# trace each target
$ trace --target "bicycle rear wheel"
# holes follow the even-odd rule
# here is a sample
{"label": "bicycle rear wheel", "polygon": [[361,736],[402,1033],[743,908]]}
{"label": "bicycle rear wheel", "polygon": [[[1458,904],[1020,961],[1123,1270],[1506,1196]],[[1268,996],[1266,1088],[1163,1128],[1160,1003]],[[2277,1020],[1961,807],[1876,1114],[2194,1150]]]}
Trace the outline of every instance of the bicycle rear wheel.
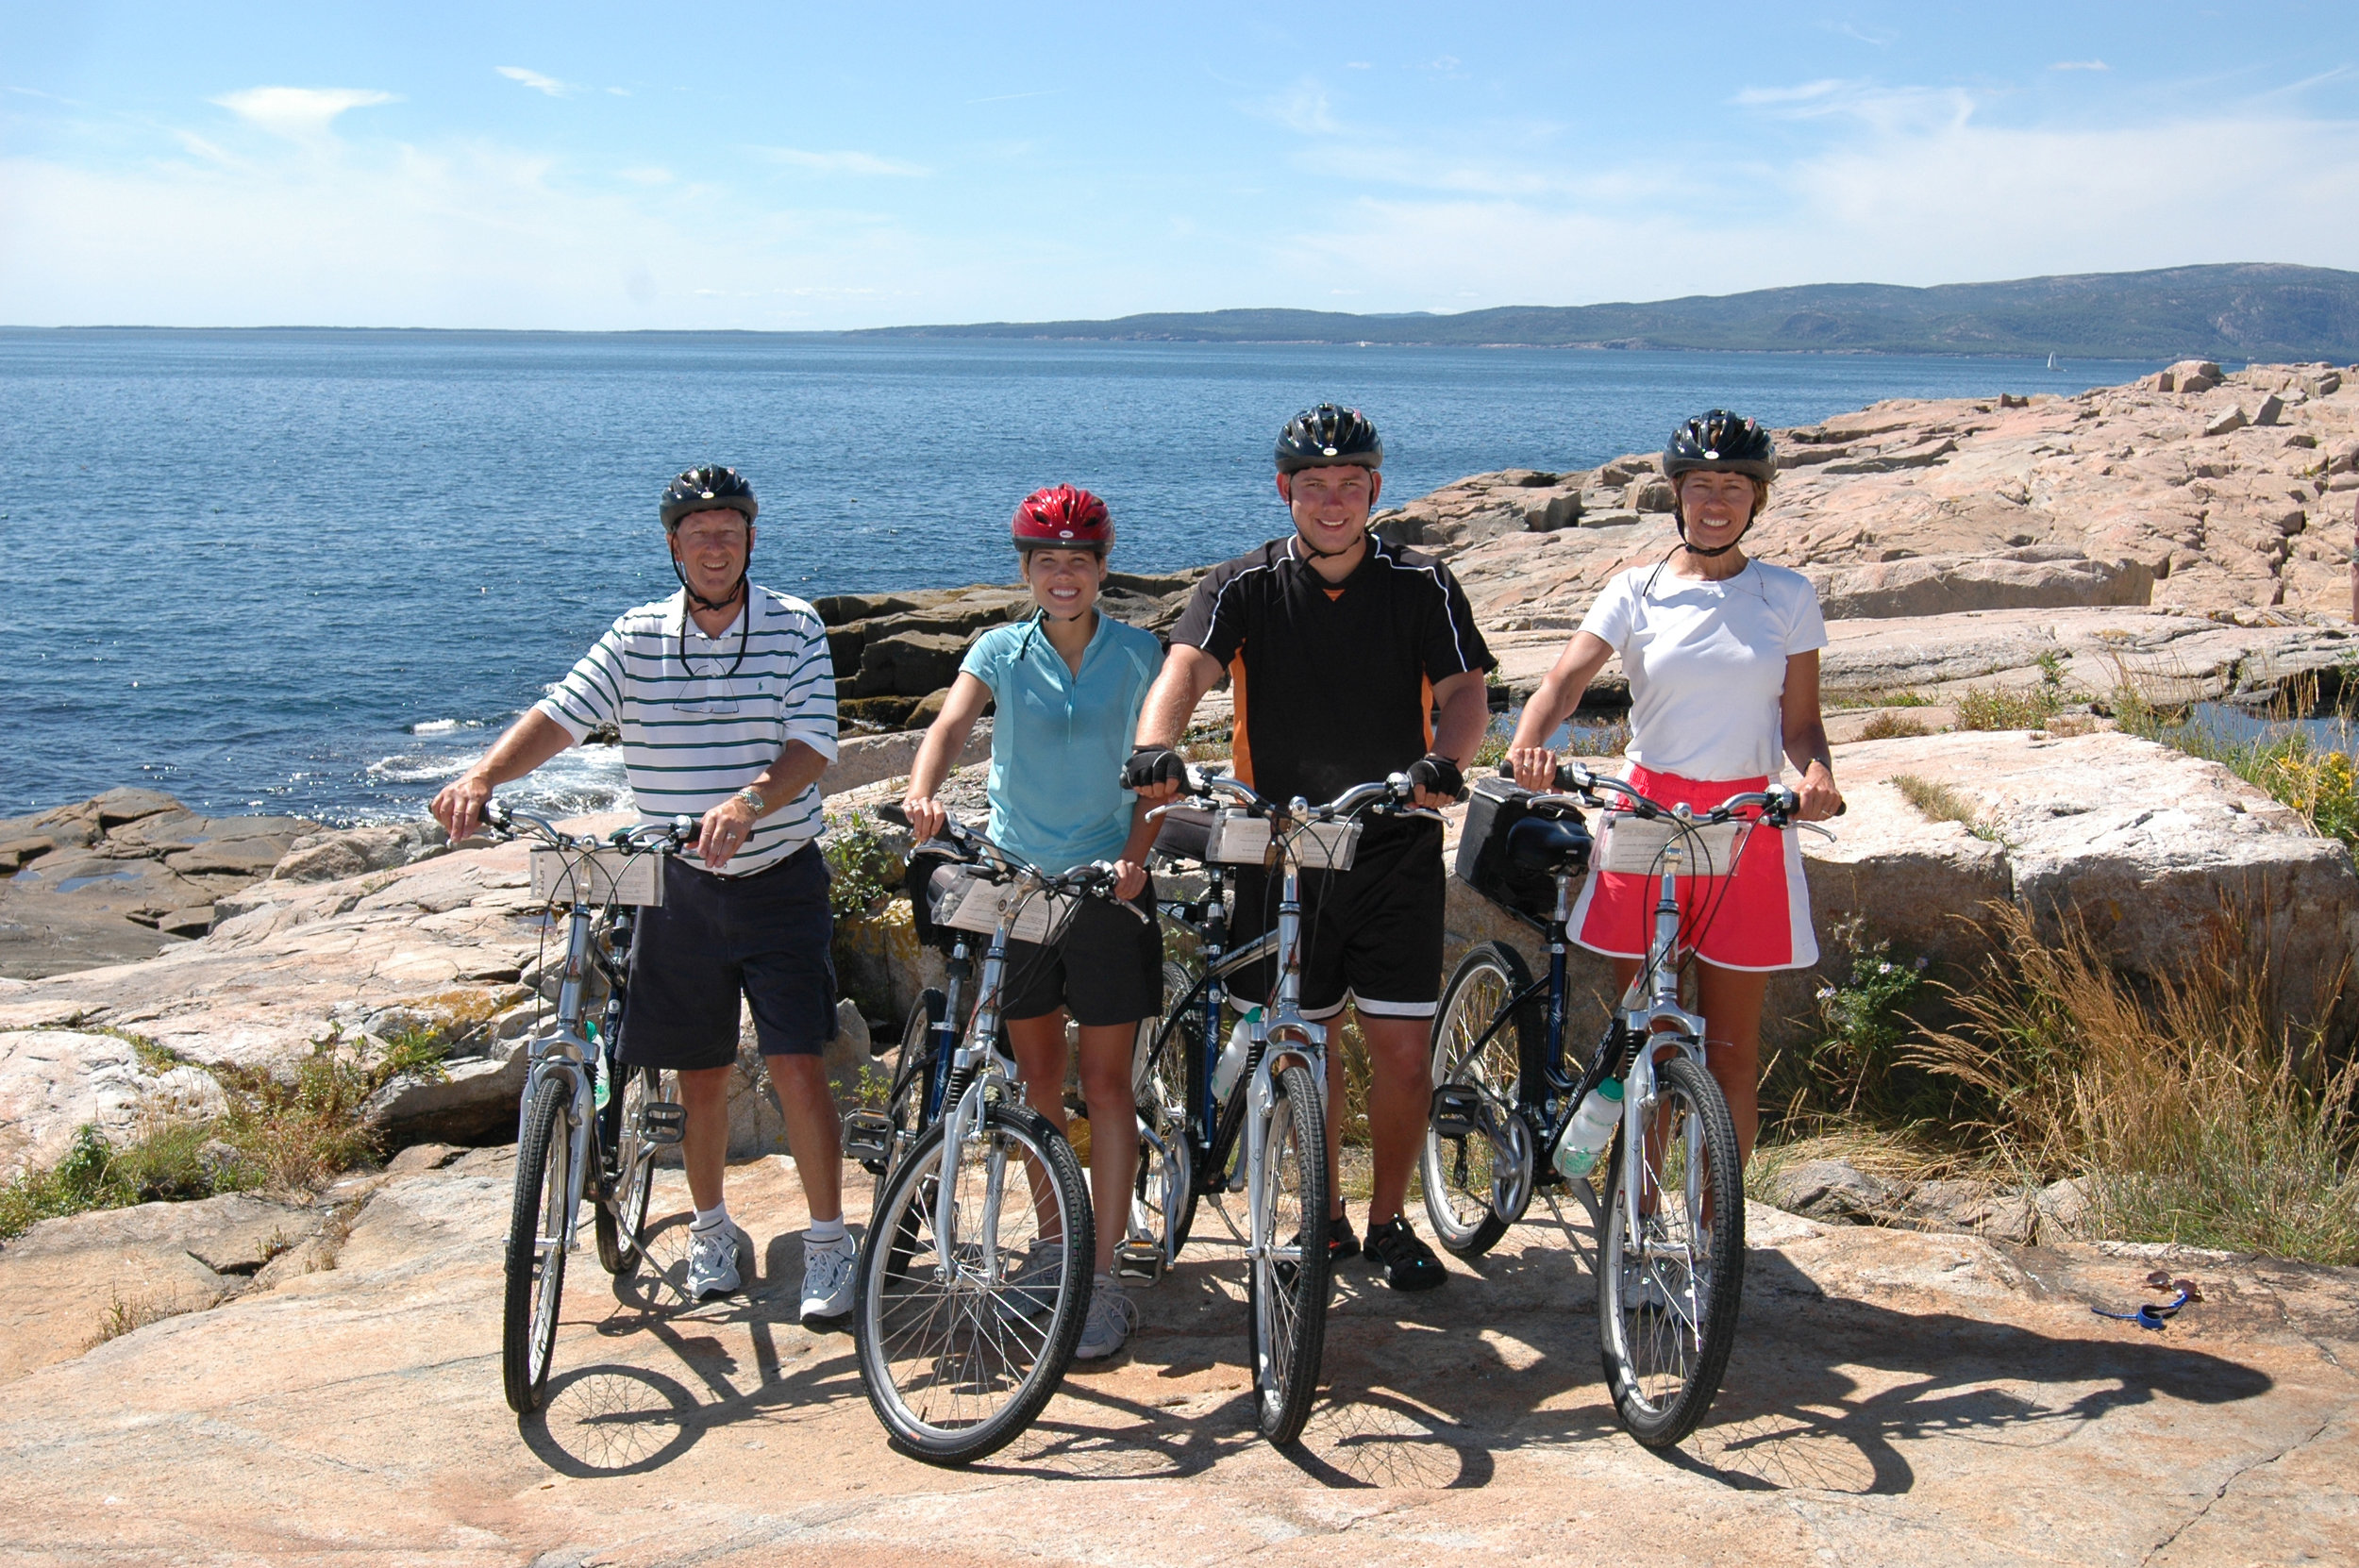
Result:
{"label": "bicycle rear wheel", "polygon": [[1133,1086],[1137,1113],[1146,1134],[1141,1140],[1142,1156],[1134,1188],[1133,1217],[1163,1246],[1165,1266],[1175,1263],[1191,1231],[1198,1198],[1189,1111],[1204,1052],[1202,1003],[1189,973],[1177,963],[1165,962],[1163,983],[1165,997],[1179,999],[1165,1018],[1142,1025],[1133,1070]]}
{"label": "bicycle rear wheel", "polygon": [[876,1190],[871,1211],[877,1213],[891,1176],[914,1143],[921,1121],[939,1036],[938,1029],[947,1011],[946,994],[938,988],[927,988],[917,996],[905,1022],[901,1043],[895,1060],[895,1076],[883,1112],[893,1130],[883,1167],[876,1171]]}
{"label": "bicycle rear wheel", "polygon": [[661,1102],[661,1071],[650,1066],[624,1067],[601,1121],[604,1146],[611,1152],[611,1185],[608,1198],[595,1206],[594,1216],[596,1247],[602,1266],[620,1281],[634,1274],[642,1258],[637,1239],[644,1230],[654,1175],[654,1149],[646,1138],[642,1114],[646,1104]]}
{"label": "bicycle rear wheel", "polygon": [[1505,943],[1484,942],[1467,952],[1452,976],[1435,1017],[1430,1070],[1436,1090],[1457,1084],[1479,1092],[1472,1131],[1451,1138],[1430,1122],[1421,1157],[1421,1184],[1428,1219],[1438,1242],[1455,1255],[1470,1259],[1486,1253],[1521,1216],[1531,1192],[1533,1143],[1517,1107],[1529,1009],[1522,1008],[1485,1039],[1494,1020],[1532,983],[1522,957]]}
{"label": "bicycle rear wheel", "polygon": [[1315,1395],[1322,1359],[1330,1276],[1328,1167],[1323,1103],[1310,1070],[1297,1063],[1275,1075],[1275,1098],[1266,1114],[1263,1162],[1252,1177],[1259,1187],[1258,1223],[1248,1265],[1248,1365],[1253,1377],[1259,1428],[1271,1443],[1291,1443],[1300,1435]]}
{"label": "bicycle rear wheel", "polygon": [[521,1415],[539,1408],[544,1397],[558,1323],[565,1263],[564,1232],[575,1198],[571,1162],[571,1086],[560,1074],[543,1077],[528,1105],[516,1158],[510,1225],[507,1243],[502,1349],[503,1389],[510,1409]]}
{"label": "bicycle rear wheel", "polygon": [[[1715,1396],[1732,1346],[1744,1273],[1743,1196],[1734,1128],[1719,1088],[1702,1067],[1681,1054],[1665,1061],[1657,1073],[1660,1103],[1649,1150],[1633,1160],[1618,1137],[1608,1183],[1609,1205],[1599,1254],[1599,1315],[1605,1374],[1623,1424],[1641,1443],[1657,1449],[1675,1445],[1696,1428]],[[1641,1234],[1630,1235],[1625,1184],[1637,1184]]]}
{"label": "bicycle rear wheel", "polygon": [[[872,1406],[895,1447],[932,1463],[960,1464],[989,1455],[1018,1436],[1045,1406],[1070,1363],[1090,1299],[1095,1242],[1088,1193],[1078,1159],[1065,1140],[1028,1107],[995,1104],[985,1108],[981,1128],[947,1150],[941,1122],[927,1130],[888,1180],[857,1263],[854,1332],[861,1376]],[[949,1235],[942,1234],[939,1197],[946,1180],[953,1199]],[[1019,1281],[1017,1271],[1037,1259],[1037,1271]]]}

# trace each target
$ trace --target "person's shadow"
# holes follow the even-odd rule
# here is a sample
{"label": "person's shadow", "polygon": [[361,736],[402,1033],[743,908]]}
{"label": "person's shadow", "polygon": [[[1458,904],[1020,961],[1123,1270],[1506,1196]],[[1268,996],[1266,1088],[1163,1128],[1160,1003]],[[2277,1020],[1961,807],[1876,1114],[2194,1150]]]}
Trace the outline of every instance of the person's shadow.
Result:
{"label": "person's shadow", "polygon": [[[563,1339],[542,1409],[518,1419],[525,1443],[553,1470],[576,1477],[630,1476],[662,1468],[690,1450],[707,1433],[783,1407],[824,1404],[859,1397],[860,1386],[849,1335],[825,1335],[807,1353],[781,1355],[777,1329],[798,1323],[802,1245],[794,1234],[773,1239],[757,1278],[745,1293],[700,1305],[684,1294],[689,1214],[681,1213],[649,1226],[644,1257],[630,1278],[613,1283],[613,1309],[594,1327],[596,1338],[613,1343],[648,1335],[671,1353],[668,1371],[611,1360],[566,1369]],[[744,1326],[753,1343],[753,1380],[748,1387],[740,1361],[710,1329],[721,1326]],[[570,1307],[577,1291],[604,1291],[610,1280],[594,1266],[569,1276],[565,1299]],[[577,1269],[592,1257],[586,1249],[572,1259]]]}

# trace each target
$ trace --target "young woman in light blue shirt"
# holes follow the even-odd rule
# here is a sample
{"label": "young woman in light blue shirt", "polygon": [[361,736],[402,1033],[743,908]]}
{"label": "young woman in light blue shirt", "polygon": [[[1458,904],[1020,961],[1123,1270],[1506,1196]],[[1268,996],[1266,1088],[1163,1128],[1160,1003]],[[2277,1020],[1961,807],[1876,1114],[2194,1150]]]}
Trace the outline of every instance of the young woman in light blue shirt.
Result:
{"label": "young woman in light blue shirt", "polygon": [[1062,484],[1029,496],[1015,513],[1012,533],[1037,612],[1024,622],[993,628],[977,640],[913,762],[904,807],[920,839],[938,833],[947,814],[934,796],[987,703],[995,704],[989,790],[991,840],[1051,872],[1103,859],[1118,867],[1117,893],[1147,915],[1144,921],[1098,900],[1084,900],[1058,948],[1011,942],[1002,1016],[1033,1108],[1063,1129],[1067,1013],[1079,1027],[1081,1084],[1092,1130],[1090,1163],[1096,1238],[1095,1290],[1077,1356],[1087,1360],[1111,1356],[1123,1345],[1137,1314],[1110,1273],[1113,1251],[1127,1232],[1138,1151],[1131,1070],[1138,1024],[1162,1009],[1162,947],[1145,862],[1157,828],[1146,805],[1118,783],[1141,709],[1163,660],[1159,639],[1096,610],[1113,529],[1102,500]]}

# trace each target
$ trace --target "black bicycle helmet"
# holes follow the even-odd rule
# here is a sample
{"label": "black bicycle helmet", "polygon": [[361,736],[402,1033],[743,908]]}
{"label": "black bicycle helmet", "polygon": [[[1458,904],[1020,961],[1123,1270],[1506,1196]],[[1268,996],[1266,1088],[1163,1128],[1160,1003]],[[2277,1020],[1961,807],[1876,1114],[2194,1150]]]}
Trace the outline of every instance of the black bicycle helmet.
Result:
{"label": "black bicycle helmet", "polygon": [[726,508],[739,510],[750,524],[758,513],[758,502],[751,485],[732,468],[708,463],[682,473],[664,491],[659,509],[663,526],[670,531],[682,517],[698,511]]}
{"label": "black bicycle helmet", "polygon": [[1775,451],[1769,433],[1752,420],[1725,409],[1713,409],[1688,420],[1674,431],[1663,454],[1663,473],[1673,480],[1684,473],[1698,470],[1715,470],[1741,473],[1767,484],[1775,475]]}
{"label": "black bicycle helmet", "polygon": [[1355,465],[1373,470],[1381,469],[1382,445],[1374,425],[1357,410],[1326,403],[1298,414],[1285,425],[1276,443],[1276,467],[1280,475],[1318,466]]}

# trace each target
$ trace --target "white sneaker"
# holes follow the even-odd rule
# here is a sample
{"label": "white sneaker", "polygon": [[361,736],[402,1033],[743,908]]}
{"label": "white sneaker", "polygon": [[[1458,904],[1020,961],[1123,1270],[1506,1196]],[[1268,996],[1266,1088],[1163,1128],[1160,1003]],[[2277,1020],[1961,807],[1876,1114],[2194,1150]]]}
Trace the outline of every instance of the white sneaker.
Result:
{"label": "white sneaker", "polygon": [[1060,1271],[1063,1266],[1065,1247],[1062,1239],[1032,1241],[1022,1257],[1009,1265],[1006,1279],[1012,1304],[1028,1318],[1040,1318],[1055,1309]]}
{"label": "white sneaker", "polygon": [[734,1293],[743,1287],[745,1268],[751,1256],[751,1237],[733,1221],[706,1229],[691,1228],[686,1293],[696,1301],[710,1300]]}
{"label": "white sneaker", "polygon": [[800,1320],[807,1329],[839,1326],[852,1313],[854,1294],[854,1278],[857,1249],[849,1236],[830,1243],[804,1242],[804,1270],[800,1302]]}
{"label": "white sneaker", "polygon": [[1136,1305],[1109,1275],[1096,1275],[1087,1317],[1075,1354],[1078,1359],[1094,1360],[1110,1357],[1121,1350],[1140,1316]]}

